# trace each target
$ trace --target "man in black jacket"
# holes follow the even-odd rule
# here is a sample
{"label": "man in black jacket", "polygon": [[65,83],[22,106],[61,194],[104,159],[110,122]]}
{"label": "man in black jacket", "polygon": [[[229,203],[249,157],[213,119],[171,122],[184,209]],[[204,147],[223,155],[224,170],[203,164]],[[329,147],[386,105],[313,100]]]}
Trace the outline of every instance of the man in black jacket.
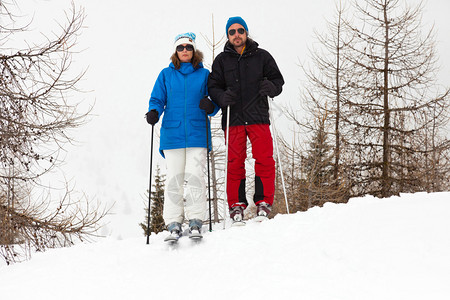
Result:
{"label": "man in black jacket", "polygon": [[245,193],[245,165],[247,136],[252,144],[252,154],[255,161],[255,189],[254,202],[257,206],[257,216],[266,216],[270,213],[274,198],[275,164],[273,157],[273,144],[269,126],[270,126],[268,97],[273,98],[281,93],[284,80],[274,59],[266,50],[259,48],[257,43],[248,37],[248,28],[246,22],[240,17],[231,17],[226,24],[226,31],[228,39],[223,52],[218,55],[214,61],[208,83],[209,93],[213,101],[222,108],[222,127],[226,133],[227,108],[230,106],[227,185],[227,195],[231,218],[235,221],[242,221],[243,213],[248,204]]}

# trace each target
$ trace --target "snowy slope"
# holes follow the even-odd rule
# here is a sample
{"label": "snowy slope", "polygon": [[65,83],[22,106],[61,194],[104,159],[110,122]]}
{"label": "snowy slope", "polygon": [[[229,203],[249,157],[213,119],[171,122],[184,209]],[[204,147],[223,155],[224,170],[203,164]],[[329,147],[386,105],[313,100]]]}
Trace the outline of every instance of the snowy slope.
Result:
{"label": "snowy slope", "polygon": [[450,299],[450,193],[438,193],[434,194],[418,193],[383,199],[368,197],[353,199],[347,204],[327,204],[323,207],[290,215],[278,215],[274,219],[260,224],[249,222],[247,226],[222,230],[219,225],[212,233],[206,233],[203,242],[194,245],[188,238],[181,239],[178,248],[170,247],[163,242],[166,232],[151,237],[150,245],[145,245],[145,238],[120,240],[108,239],[97,243],[78,245],[71,248],[53,250],[35,255],[31,261],[7,267],[0,266],[0,299],[20,300],[25,299],[231,299],[233,294],[239,299]]}

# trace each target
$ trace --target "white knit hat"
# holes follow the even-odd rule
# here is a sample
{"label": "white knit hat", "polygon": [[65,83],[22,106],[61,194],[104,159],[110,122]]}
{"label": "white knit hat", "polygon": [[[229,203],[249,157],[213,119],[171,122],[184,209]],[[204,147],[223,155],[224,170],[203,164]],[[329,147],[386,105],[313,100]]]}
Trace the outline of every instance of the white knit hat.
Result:
{"label": "white knit hat", "polygon": [[194,51],[196,51],[196,47],[195,40],[196,36],[195,34],[191,32],[187,32],[187,33],[180,34],[175,37],[175,41],[174,46],[176,52],[176,47],[179,45],[186,44],[190,44],[194,47]]}

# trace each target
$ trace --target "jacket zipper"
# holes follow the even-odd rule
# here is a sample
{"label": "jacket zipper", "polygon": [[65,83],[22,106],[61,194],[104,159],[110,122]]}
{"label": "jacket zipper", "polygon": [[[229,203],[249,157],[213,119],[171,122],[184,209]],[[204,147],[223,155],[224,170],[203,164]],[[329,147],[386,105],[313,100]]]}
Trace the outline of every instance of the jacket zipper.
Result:
{"label": "jacket zipper", "polygon": [[188,141],[187,124],[187,75],[183,74],[184,76],[184,80],[185,98],[185,109],[184,113],[185,131],[185,148],[189,147],[188,146]]}
{"label": "jacket zipper", "polygon": [[[242,52],[239,57],[237,62],[238,64],[238,83],[239,88],[240,98],[241,104],[240,102],[241,108],[239,111],[240,116],[241,115],[242,120],[244,120],[244,125],[247,125],[247,121],[245,119],[245,115],[243,111],[243,103],[242,94],[242,90],[241,73],[240,62],[242,57],[243,51]],[[244,49],[245,51],[245,48]]]}

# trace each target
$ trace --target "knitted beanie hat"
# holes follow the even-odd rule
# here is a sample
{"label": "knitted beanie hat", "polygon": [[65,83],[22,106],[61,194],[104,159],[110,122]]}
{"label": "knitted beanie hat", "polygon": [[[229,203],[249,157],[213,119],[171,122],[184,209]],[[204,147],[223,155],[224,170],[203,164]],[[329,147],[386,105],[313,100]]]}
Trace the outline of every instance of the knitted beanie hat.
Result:
{"label": "knitted beanie hat", "polygon": [[237,23],[243,26],[246,31],[248,32],[248,28],[246,22],[239,16],[235,16],[237,17],[230,17],[226,25],[226,34],[228,37],[228,31],[230,26],[236,23]]}
{"label": "knitted beanie hat", "polygon": [[176,46],[183,44],[190,44],[194,47],[194,51],[196,51],[196,45],[195,41],[196,35],[192,32],[186,32],[188,33],[183,33],[176,36],[175,38],[174,47],[176,52]]}

